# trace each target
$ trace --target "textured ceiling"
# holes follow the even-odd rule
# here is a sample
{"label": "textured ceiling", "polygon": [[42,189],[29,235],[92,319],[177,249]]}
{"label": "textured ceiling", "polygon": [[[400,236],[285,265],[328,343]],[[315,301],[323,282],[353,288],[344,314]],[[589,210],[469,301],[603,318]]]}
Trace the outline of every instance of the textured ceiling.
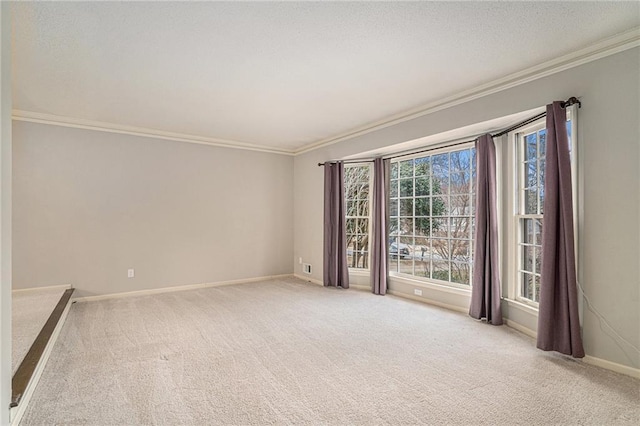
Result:
{"label": "textured ceiling", "polygon": [[307,2],[257,3],[92,2],[72,3],[14,3],[13,35],[14,109],[222,139],[292,150],[322,140],[519,71],[640,25],[640,3],[580,2],[368,3],[311,3]]}

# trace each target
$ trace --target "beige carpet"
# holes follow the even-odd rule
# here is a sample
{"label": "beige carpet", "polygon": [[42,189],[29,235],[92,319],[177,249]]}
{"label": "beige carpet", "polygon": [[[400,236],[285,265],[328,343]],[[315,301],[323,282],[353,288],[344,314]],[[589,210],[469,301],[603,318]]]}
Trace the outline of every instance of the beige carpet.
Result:
{"label": "beige carpet", "polygon": [[44,288],[25,291],[12,291],[12,374],[14,374],[49,317],[64,293],[64,289],[58,288],[54,289],[48,288]]}
{"label": "beige carpet", "polygon": [[233,286],[74,304],[22,424],[161,425],[344,424],[638,424],[640,420],[640,381],[534,349],[534,341],[509,328],[488,326],[461,314],[390,296],[381,297],[355,290],[327,289],[292,279]]}

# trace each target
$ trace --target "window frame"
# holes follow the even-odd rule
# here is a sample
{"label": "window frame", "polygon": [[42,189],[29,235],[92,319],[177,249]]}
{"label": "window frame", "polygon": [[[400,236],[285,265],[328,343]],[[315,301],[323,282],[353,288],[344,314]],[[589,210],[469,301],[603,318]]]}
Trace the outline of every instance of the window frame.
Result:
{"label": "window frame", "polygon": [[[524,177],[521,165],[524,161],[524,152],[526,148],[525,136],[546,128],[546,118],[544,117],[524,127],[509,133],[507,140],[513,148],[513,153],[510,167],[512,172],[508,183],[513,201],[512,210],[510,216],[510,222],[511,236],[508,241],[509,251],[508,274],[510,281],[507,293],[509,299],[527,306],[537,311],[540,303],[522,296],[523,274],[531,272],[540,279],[540,271],[524,271],[523,266],[523,253],[520,248],[524,245],[540,246],[540,257],[542,253],[542,233],[539,244],[531,244],[523,243],[523,219],[541,220],[544,227],[544,213],[539,213],[542,206],[538,206],[537,213],[520,213],[525,211],[524,207],[525,197],[521,197],[521,189],[525,188],[521,183]],[[578,160],[579,154],[577,132],[577,121],[573,106],[567,109],[567,121],[571,130],[569,137],[569,143],[571,155],[572,192],[574,224],[574,245],[576,252],[576,267],[578,255],[577,251],[578,197]],[[540,176],[539,164],[537,164],[536,176]],[[535,279],[532,283],[535,292]],[[535,269],[535,258],[533,264]]]}
{"label": "window frame", "polygon": [[[474,178],[473,171],[474,165],[470,163],[470,168],[469,172],[470,176],[470,190],[469,194],[470,198],[469,206],[470,210],[469,240],[469,284],[464,284],[411,274],[405,273],[392,269],[392,258],[390,254],[387,257],[389,276],[395,277],[443,286],[469,291],[471,290],[473,278],[473,262],[475,238],[474,232],[475,214],[475,204],[477,196],[477,189],[474,189]],[[409,160],[414,160],[418,158],[431,157],[447,153],[475,149],[475,142],[471,141],[467,143],[463,143],[435,148],[426,152],[420,152],[396,157],[392,158],[391,163],[399,163]],[[387,210],[391,211],[390,204],[392,198],[389,193]],[[445,239],[449,242],[453,238],[449,234]],[[447,215],[441,217],[446,218],[456,217],[456,216]],[[396,199],[407,198],[400,196],[399,191]],[[413,259],[413,269],[415,273],[415,259]],[[414,229],[414,234],[409,236],[415,238],[415,226]],[[447,195],[450,202],[451,192]],[[396,180],[401,181],[399,174]],[[413,201],[416,198],[414,189]],[[449,276],[451,279],[451,272],[449,269]],[[388,232],[390,238],[394,237]],[[434,197],[430,193],[429,198]],[[398,213],[398,219],[402,216]],[[450,264],[453,260],[447,260]],[[415,179],[415,168],[413,178]],[[414,207],[414,218],[416,217]],[[389,182],[392,180],[390,175]],[[436,216],[428,216],[432,218]]]}
{"label": "window frame", "polygon": [[[515,243],[512,248],[515,252],[515,265],[513,265],[515,290],[513,294],[515,301],[537,308],[538,302],[522,296],[523,286],[523,274],[532,275],[533,294],[535,299],[535,278],[540,279],[540,271],[536,271],[536,248],[540,248],[540,257],[542,253],[541,234],[539,244],[533,243],[527,243],[523,241],[524,225],[525,220],[542,221],[544,217],[540,203],[540,180],[536,185],[536,213],[527,213],[525,208],[526,198],[525,191],[530,187],[524,184],[526,176],[525,163],[526,137],[534,133],[538,135],[540,131],[546,129],[545,117],[533,123],[514,132],[515,159],[515,179],[513,183],[515,208],[513,215]],[[533,271],[526,270],[523,266],[523,254],[522,247],[532,247],[534,252],[534,259],[532,263]],[[536,177],[540,179],[540,157],[536,156]]]}
{"label": "window frame", "polygon": [[[369,189],[367,201],[368,201],[368,216],[347,216],[347,200],[346,196],[347,192],[345,187],[345,226],[348,219],[353,218],[357,219],[364,218],[368,219],[367,236],[367,268],[352,267],[348,265],[348,269],[349,273],[356,273],[360,272],[365,273],[370,270],[371,258],[371,250],[372,222],[372,218],[373,186],[374,177],[373,162],[359,162],[355,163],[348,163],[344,164],[345,172],[345,176],[347,168],[366,167],[369,169]],[[346,248],[348,252],[348,246]]]}

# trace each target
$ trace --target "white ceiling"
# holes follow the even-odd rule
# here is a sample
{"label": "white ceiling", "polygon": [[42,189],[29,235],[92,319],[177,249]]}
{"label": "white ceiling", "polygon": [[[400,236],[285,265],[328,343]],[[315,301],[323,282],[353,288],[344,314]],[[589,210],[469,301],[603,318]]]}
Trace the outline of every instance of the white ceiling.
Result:
{"label": "white ceiling", "polygon": [[227,140],[286,150],[295,150],[477,86],[544,62],[640,25],[640,3],[585,2],[361,3],[317,3],[303,2],[259,3],[93,2],[71,3],[14,3],[13,75],[14,109]]}

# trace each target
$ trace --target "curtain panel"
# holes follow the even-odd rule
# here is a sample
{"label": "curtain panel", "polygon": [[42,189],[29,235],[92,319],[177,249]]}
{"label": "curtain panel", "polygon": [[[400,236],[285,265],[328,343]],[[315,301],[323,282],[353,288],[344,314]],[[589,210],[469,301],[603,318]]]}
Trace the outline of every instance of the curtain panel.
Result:
{"label": "curtain panel", "polygon": [[390,160],[385,160],[377,157],[374,161],[373,207],[372,212],[373,225],[372,230],[371,267],[370,275],[372,292],[379,295],[386,295],[388,276],[388,266],[387,251],[388,245],[387,209],[388,199],[388,181]]}
{"label": "curtain panel", "polygon": [[327,161],[324,165],[324,223],[323,280],[324,286],[329,286],[349,288],[349,280],[346,247],[346,226],[344,192],[344,166],[342,162],[331,163]]}
{"label": "curtain panel", "polygon": [[479,319],[486,318],[487,322],[497,326],[503,324],[501,309],[501,287],[499,275],[497,210],[496,195],[496,157],[495,146],[491,135],[487,134],[479,137],[476,143],[477,171],[476,192],[476,223],[472,291],[469,315],[474,318]]}
{"label": "curtain panel", "polygon": [[585,356],[583,347],[579,321],[573,219],[571,164],[566,124],[566,111],[561,102],[557,101],[547,106],[546,127],[547,132],[545,162],[546,166],[544,185],[545,190],[543,227],[542,232],[542,257],[537,339],[537,348],[547,351],[557,351],[578,358]]}

